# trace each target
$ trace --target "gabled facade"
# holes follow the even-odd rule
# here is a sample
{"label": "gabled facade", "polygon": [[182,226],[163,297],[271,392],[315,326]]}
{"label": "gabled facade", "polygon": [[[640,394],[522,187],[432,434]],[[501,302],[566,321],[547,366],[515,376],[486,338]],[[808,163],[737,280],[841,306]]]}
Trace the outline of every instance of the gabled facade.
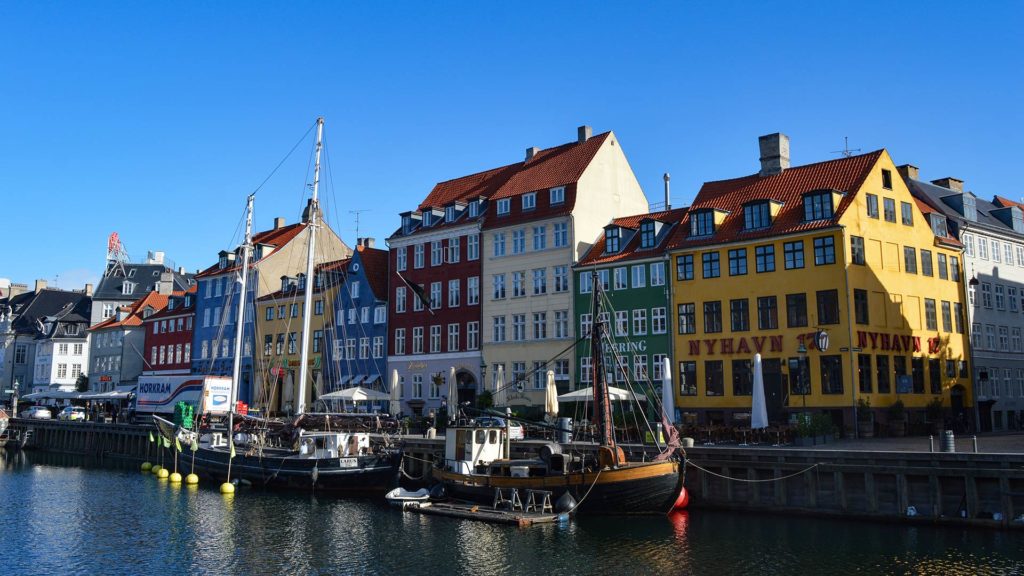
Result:
{"label": "gabled facade", "polygon": [[[649,383],[647,390],[658,391],[663,378],[664,359],[670,357],[672,349],[672,328],[669,297],[668,265],[666,247],[678,223],[685,218],[686,208],[613,219],[574,268],[574,325],[580,338],[587,338],[593,326],[593,276],[595,272],[607,295],[609,333],[614,337],[616,357],[622,362],[614,374],[613,385],[629,378],[630,382]],[[578,377],[574,389],[592,385],[591,349],[588,341],[576,346],[575,365]],[[616,366],[615,361],[609,358],[607,366]]]}
{"label": "gabled facade", "polygon": [[553,370],[559,387],[567,388],[574,378],[576,358],[572,346],[577,334],[571,318],[573,305],[572,267],[585,253],[606,224],[617,215],[647,213],[648,203],[613,132],[591,135],[590,127],[579,127],[577,140],[546,150],[529,149],[525,160],[490,199],[482,229],[483,278],[482,285],[483,361],[493,374],[500,365],[504,371],[510,405],[539,405],[543,403],[546,370]]}
{"label": "gabled facade", "polygon": [[170,294],[152,291],[127,306],[119,307],[114,316],[89,328],[90,335],[90,391],[111,391],[120,387],[124,389],[136,385],[143,370],[153,369],[146,354],[146,332],[144,320],[165,309]]}
{"label": "gabled facade", "polygon": [[905,164],[898,169],[915,198],[931,211],[927,216],[938,231],[946,230],[964,244],[964,266],[968,295],[968,326],[970,330],[973,373],[977,397],[977,421],[981,431],[1019,429],[1024,419],[1024,349],[1021,344],[1024,327],[1024,211],[1019,203],[997,196],[990,202],[964,190],[963,181],[955,178],[944,178],[928,182],[919,179],[917,167]]}
{"label": "gabled facade", "polygon": [[[176,270],[165,263],[164,252],[149,252],[144,262],[121,262],[113,259],[108,260],[103,276],[93,293],[94,304],[90,320],[93,325],[114,316],[117,309],[130,304],[152,291],[186,291],[193,281],[192,275],[181,269]],[[161,289],[160,283],[165,284]]]}
{"label": "gabled facade", "polygon": [[390,393],[390,375],[388,371],[387,343],[388,337],[388,251],[374,248],[373,238],[360,238],[353,256],[342,267],[341,283],[333,298],[331,307],[333,320],[327,331],[325,379],[330,392],[355,386],[367,387],[384,393]]}
{"label": "gabled facade", "polygon": [[913,422],[923,421],[926,405],[936,397],[955,415],[963,418],[971,404],[971,382],[967,354],[960,242],[948,235],[936,235],[885,150],[798,167],[789,167],[789,138],[777,133],[760,138],[762,171],[750,176],[704,184],[669,244],[674,267],[672,301],[677,316],[675,348],[677,403],[686,421],[743,423],[749,416],[752,399],[752,358],[761,353],[769,420],[784,421],[797,411],[827,412],[835,425],[853,430],[859,400],[868,401],[876,424],[885,419],[884,409],[899,399],[905,403]]}
{"label": "gabled facade", "polygon": [[191,367],[191,350],[195,309],[196,288],[194,284],[185,292],[173,292],[168,299],[166,308],[144,319],[144,352],[148,360],[143,369],[143,375],[174,375],[189,374]]}
{"label": "gabled facade", "polygon": [[[237,386],[239,400],[255,407],[263,407],[267,399],[258,397],[263,388],[263,379],[271,377],[254,370],[253,357],[255,340],[262,342],[264,334],[256,334],[254,307],[257,299],[279,290],[281,276],[295,277],[305,273],[309,239],[308,214],[304,212],[303,222],[285,226],[284,218],[277,218],[272,229],[253,235],[253,253],[248,276],[248,287],[245,295],[247,311],[244,318],[240,382]],[[241,249],[220,252],[217,263],[197,274],[196,314],[192,342],[192,372],[197,374],[232,376],[239,290]],[[316,264],[350,256],[351,251],[320,217],[316,233]]]}
{"label": "gabled facade", "polygon": [[91,302],[87,296],[83,295],[75,302],[69,302],[59,311],[42,319],[39,333],[36,338],[34,388],[39,389],[46,387],[72,391],[75,387],[79,377],[86,374],[89,366],[89,335],[87,331]]}

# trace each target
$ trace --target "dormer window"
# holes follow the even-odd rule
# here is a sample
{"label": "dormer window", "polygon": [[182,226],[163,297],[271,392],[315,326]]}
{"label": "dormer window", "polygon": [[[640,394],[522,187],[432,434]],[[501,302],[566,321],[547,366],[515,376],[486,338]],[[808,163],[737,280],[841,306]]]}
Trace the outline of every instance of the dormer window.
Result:
{"label": "dormer window", "polygon": [[766,200],[744,205],[744,230],[756,230],[766,228],[771,225],[771,217],[769,204]]}
{"label": "dormer window", "polygon": [[184,298],[184,302],[183,307],[188,307],[192,305],[192,296],[187,294]]}
{"label": "dormer window", "polygon": [[621,232],[619,227],[610,227],[605,230],[605,252],[611,254],[619,252],[620,248]]}
{"label": "dormer window", "polygon": [[947,228],[945,216],[933,213],[929,215],[931,227],[934,235],[941,238],[947,236]]}
{"label": "dormer window", "polygon": [[536,208],[536,193],[532,192],[522,195],[522,208],[525,212],[525,210],[531,210]]}
{"label": "dormer window", "polygon": [[301,290],[305,289],[305,284],[306,286],[305,278],[306,280],[305,274],[300,273],[297,277],[297,281],[298,289]]}
{"label": "dormer window", "polygon": [[176,300],[174,299],[169,299],[167,303],[167,310],[170,311],[175,309],[176,307]]}
{"label": "dormer window", "polygon": [[429,227],[432,222],[432,212],[428,211],[424,211],[422,221],[424,227]]}
{"label": "dormer window", "polygon": [[65,324],[65,335],[70,336],[76,336],[79,331],[79,326],[76,324]]}
{"label": "dormer window", "polygon": [[691,236],[708,236],[714,233],[714,216],[713,212],[708,210],[691,213]]}
{"label": "dormer window", "polygon": [[469,218],[476,218],[479,214],[479,206],[481,202],[480,200],[475,200],[469,204]]}
{"label": "dormer window", "polygon": [[456,218],[456,210],[455,206],[449,206],[445,208],[445,221],[449,223],[454,221]]}
{"label": "dormer window", "polygon": [[966,193],[962,194],[963,200],[964,218],[970,221],[977,221],[977,213],[976,198],[971,194]]}
{"label": "dormer window", "polygon": [[132,295],[136,287],[136,283],[127,281],[125,281],[122,286],[122,295]]}
{"label": "dormer window", "polygon": [[149,318],[154,312],[154,310],[150,307],[146,307],[143,311],[143,318]]}
{"label": "dormer window", "polygon": [[640,247],[646,249],[654,247],[657,235],[656,226],[656,222],[652,220],[641,222],[640,230],[641,234],[641,240]]}
{"label": "dormer window", "polygon": [[504,198],[497,200],[496,210],[498,215],[505,215],[509,214],[510,210],[510,198]]}
{"label": "dormer window", "polygon": [[281,276],[281,292],[285,292],[289,290],[291,285],[290,278],[287,276]]}
{"label": "dormer window", "polygon": [[804,221],[812,221],[823,220],[832,218],[834,214],[833,209],[833,191],[823,190],[810,193],[804,195],[803,199],[804,205]]}
{"label": "dormer window", "polygon": [[551,188],[550,191],[550,204],[553,205],[560,204],[564,203],[565,195],[565,189],[563,185],[559,187]]}
{"label": "dormer window", "polygon": [[408,215],[404,215],[402,218],[402,228],[403,234],[407,234],[411,232],[412,228],[412,218]]}

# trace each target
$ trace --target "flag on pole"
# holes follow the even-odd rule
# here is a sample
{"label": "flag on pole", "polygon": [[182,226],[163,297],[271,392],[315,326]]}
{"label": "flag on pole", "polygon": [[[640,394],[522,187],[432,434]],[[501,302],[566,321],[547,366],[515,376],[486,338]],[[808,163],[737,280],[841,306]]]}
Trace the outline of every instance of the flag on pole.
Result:
{"label": "flag on pole", "polygon": [[163,443],[165,448],[170,448],[171,444],[169,439],[165,437],[163,437]]}
{"label": "flag on pole", "polygon": [[231,441],[230,444],[230,458],[233,459],[236,455],[235,447],[233,441]]}
{"label": "flag on pole", "polygon": [[154,436],[151,430],[149,433],[149,442],[154,444],[155,440]]}
{"label": "flag on pole", "polygon": [[176,436],[175,441],[175,447],[178,453],[182,452],[182,447],[178,438]]}

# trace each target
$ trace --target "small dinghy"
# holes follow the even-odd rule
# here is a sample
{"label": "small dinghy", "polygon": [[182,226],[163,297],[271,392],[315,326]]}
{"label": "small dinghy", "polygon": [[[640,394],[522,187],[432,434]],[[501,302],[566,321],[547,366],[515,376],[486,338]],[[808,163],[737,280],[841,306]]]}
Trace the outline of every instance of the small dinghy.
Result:
{"label": "small dinghy", "polygon": [[393,506],[404,509],[411,504],[420,504],[429,500],[430,494],[428,489],[424,488],[414,491],[410,491],[399,487],[392,490],[385,495],[385,499]]}

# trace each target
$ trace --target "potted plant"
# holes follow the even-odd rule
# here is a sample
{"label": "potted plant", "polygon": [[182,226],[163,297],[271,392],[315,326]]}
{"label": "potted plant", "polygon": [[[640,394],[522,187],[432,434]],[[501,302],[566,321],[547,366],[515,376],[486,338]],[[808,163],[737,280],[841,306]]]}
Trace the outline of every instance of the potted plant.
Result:
{"label": "potted plant", "polygon": [[823,444],[827,443],[828,439],[833,433],[833,425],[830,417],[825,413],[812,415],[811,424],[816,443]]}
{"label": "potted plant", "polygon": [[858,400],[857,421],[857,428],[859,437],[864,438],[872,438],[874,434],[873,412],[872,412],[869,398],[862,398]]}
{"label": "potted plant", "polygon": [[930,425],[932,434],[941,434],[944,427],[943,417],[944,411],[941,398],[936,395],[926,406],[926,418]]}
{"label": "potted plant", "polygon": [[796,435],[795,442],[796,446],[812,446],[814,443],[814,431],[811,419],[804,414],[798,415],[795,431]]}
{"label": "potted plant", "polygon": [[902,400],[898,399],[890,405],[887,412],[888,428],[889,435],[893,437],[902,437],[906,435],[906,412]]}

